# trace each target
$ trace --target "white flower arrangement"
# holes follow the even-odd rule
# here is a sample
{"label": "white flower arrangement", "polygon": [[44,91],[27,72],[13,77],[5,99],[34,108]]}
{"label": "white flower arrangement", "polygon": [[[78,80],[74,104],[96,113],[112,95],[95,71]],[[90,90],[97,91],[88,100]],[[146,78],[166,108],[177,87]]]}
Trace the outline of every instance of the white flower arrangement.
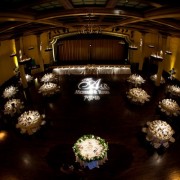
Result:
{"label": "white flower arrangement", "polygon": [[127,81],[134,84],[140,84],[138,85],[145,83],[145,81],[140,75],[136,74],[131,74],[133,75],[130,75]]}
{"label": "white flower arrangement", "polygon": [[83,136],[77,140],[78,141],[74,144],[73,149],[74,152],[77,157],[82,160],[88,162],[96,160],[100,160],[106,157],[108,148],[108,143],[105,142],[105,140],[99,137],[92,135],[85,135]]}
{"label": "white flower arrangement", "polygon": [[3,92],[3,97],[6,98],[10,98],[14,96],[18,91],[18,88],[13,86],[10,86],[6,88],[5,89]]}

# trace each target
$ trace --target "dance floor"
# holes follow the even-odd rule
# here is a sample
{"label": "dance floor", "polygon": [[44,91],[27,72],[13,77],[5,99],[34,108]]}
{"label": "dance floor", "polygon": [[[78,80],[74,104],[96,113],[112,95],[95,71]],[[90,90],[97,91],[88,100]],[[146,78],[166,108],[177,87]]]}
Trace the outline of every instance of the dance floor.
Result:
{"label": "dance floor", "polygon": [[[38,110],[41,114],[45,114],[45,118],[46,124],[41,127],[41,129],[32,135],[21,134],[19,130],[15,126],[17,122],[17,117],[8,117],[8,115],[1,115],[0,130],[0,180],[62,180],[66,179],[101,180],[176,180],[180,178],[180,148],[179,135],[180,125],[178,118],[171,119],[161,114],[158,108],[158,102],[167,96],[165,93],[165,85],[157,87],[152,83],[149,77],[142,75],[147,82],[141,86],[151,96],[150,101],[143,105],[139,105],[131,104],[126,97],[126,93],[130,87],[127,81],[128,75],[121,75],[101,75],[87,76],[71,75],[59,76],[58,81],[61,92],[51,97],[44,97],[37,92],[40,85],[40,75],[30,84],[28,89],[24,91],[20,90],[17,96],[24,100],[25,110],[33,109]],[[72,148],[77,139],[86,134],[93,134],[106,140],[109,146],[108,155],[108,161],[100,167],[90,170],[87,168],[79,168],[77,163],[75,163],[75,156]],[[170,145],[168,149],[155,149],[145,140],[145,135],[141,130],[147,121],[152,121],[157,119],[165,120],[170,123],[175,132],[174,137],[176,141]],[[85,77],[92,77],[96,79],[101,78],[101,81],[110,87],[109,94],[100,95],[100,100],[88,101],[84,101],[83,96],[75,93],[79,82]],[[63,164],[70,166],[73,165],[75,168],[74,172],[64,171],[61,168]]]}

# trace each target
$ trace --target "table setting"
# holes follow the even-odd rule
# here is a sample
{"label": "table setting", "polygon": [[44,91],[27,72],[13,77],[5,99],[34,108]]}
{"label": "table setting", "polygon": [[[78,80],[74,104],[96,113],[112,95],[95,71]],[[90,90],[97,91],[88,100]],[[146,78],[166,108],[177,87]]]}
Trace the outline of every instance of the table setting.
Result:
{"label": "table setting", "polygon": [[166,88],[166,92],[169,93],[174,96],[180,97],[180,87],[176,85],[168,85]]}
{"label": "table setting", "polygon": [[46,75],[45,73],[41,79],[41,82],[45,83],[49,82],[53,82],[56,81],[56,75],[52,73],[46,73]]}
{"label": "table setting", "polygon": [[175,133],[171,126],[166,122],[161,120],[155,120],[151,122],[147,121],[149,122],[146,123],[147,127],[143,127],[142,130],[145,134],[146,132],[146,140],[150,142],[153,147],[157,149],[161,147],[169,148],[168,147],[170,142],[173,143],[175,142],[175,138],[174,140],[173,135]]}
{"label": "table setting", "polygon": [[58,85],[54,83],[48,82],[49,83],[45,83],[39,88],[38,93],[40,93],[44,96],[50,96],[55,94],[59,92],[60,90],[60,86],[58,86]]}
{"label": "table setting", "polygon": [[81,166],[86,167],[90,168],[88,169],[99,168],[99,166],[105,163],[107,159],[108,143],[105,142],[105,140],[97,136],[91,135],[85,135],[83,136],[77,140],[73,147],[73,150],[75,154],[76,160],[76,162],[79,162]]}
{"label": "table setting", "polygon": [[73,66],[67,66],[57,67],[53,69],[53,73],[57,75],[69,75],[73,74],[74,75],[78,75],[97,74],[97,75],[100,74],[131,74],[131,70],[129,66],[113,65],[95,65],[91,64],[93,65],[89,65]]}
{"label": "table setting", "polygon": [[136,88],[137,86],[142,84],[146,82],[145,81],[140,75],[136,74],[133,74],[129,76],[127,80],[128,82],[134,85],[135,85]]}
{"label": "table setting", "polygon": [[40,129],[41,125],[44,125],[45,124],[44,117],[45,119],[45,115],[43,113],[42,115],[36,110],[28,110],[30,111],[25,111],[24,113],[20,115],[18,119],[18,123],[16,124],[16,128],[20,129],[20,132],[23,134],[27,133],[25,134],[31,135],[38,131]]}
{"label": "table setting", "polygon": [[10,99],[9,102],[8,100],[4,106],[4,114],[7,114],[12,116],[17,113],[20,113],[21,111],[24,107],[24,103],[19,99]]}
{"label": "table setting", "polygon": [[166,114],[168,116],[176,116],[180,115],[180,108],[176,101],[172,99],[164,99],[161,101],[159,101],[159,105],[158,106],[162,112]]}
{"label": "table setting", "polygon": [[150,95],[148,95],[146,91],[141,88],[133,88],[131,89],[127,92],[126,93],[128,99],[132,102],[136,104],[144,104],[146,102],[150,101]]}
{"label": "table setting", "polygon": [[18,92],[18,88],[12,85],[6,88],[5,89],[3,92],[3,97],[6,98],[10,99],[10,98],[14,97],[17,92]]}

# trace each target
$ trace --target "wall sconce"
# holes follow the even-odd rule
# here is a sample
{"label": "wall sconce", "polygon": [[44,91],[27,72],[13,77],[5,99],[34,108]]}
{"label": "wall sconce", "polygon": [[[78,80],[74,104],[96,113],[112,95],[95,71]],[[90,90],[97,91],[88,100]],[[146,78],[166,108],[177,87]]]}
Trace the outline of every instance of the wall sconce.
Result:
{"label": "wall sconce", "polygon": [[137,50],[139,48],[135,45],[129,45],[129,49],[132,50]]}
{"label": "wall sconce", "polygon": [[35,47],[32,46],[28,47],[28,50],[33,50],[34,48]]}
{"label": "wall sconce", "polygon": [[155,46],[150,44],[147,46],[150,48],[155,48]]}
{"label": "wall sconce", "polygon": [[18,55],[14,52],[9,56],[12,57],[16,56]]}
{"label": "wall sconce", "polygon": [[140,45],[138,46],[142,47],[143,43],[143,39],[141,37],[140,40]]}
{"label": "wall sconce", "polygon": [[164,52],[166,53],[164,54],[171,55],[172,55],[172,52],[168,50]]}
{"label": "wall sconce", "polygon": [[52,48],[49,46],[47,46],[45,50],[45,52],[52,51]]}

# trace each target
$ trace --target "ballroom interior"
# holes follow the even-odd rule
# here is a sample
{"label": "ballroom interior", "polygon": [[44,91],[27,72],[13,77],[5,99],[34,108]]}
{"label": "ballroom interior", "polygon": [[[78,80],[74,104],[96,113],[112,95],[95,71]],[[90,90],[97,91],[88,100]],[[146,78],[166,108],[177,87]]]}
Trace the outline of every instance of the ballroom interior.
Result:
{"label": "ballroom interior", "polygon": [[36,0],[1,0],[0,14],[0,158],[2,162],[0,166],[0,180],[37,180],[41,179],[48,180],[94,180],[98,179],[109,180],[176,180],[180,179],[180,72],[180,24],[180,7],[178,3],[164,0]]}

